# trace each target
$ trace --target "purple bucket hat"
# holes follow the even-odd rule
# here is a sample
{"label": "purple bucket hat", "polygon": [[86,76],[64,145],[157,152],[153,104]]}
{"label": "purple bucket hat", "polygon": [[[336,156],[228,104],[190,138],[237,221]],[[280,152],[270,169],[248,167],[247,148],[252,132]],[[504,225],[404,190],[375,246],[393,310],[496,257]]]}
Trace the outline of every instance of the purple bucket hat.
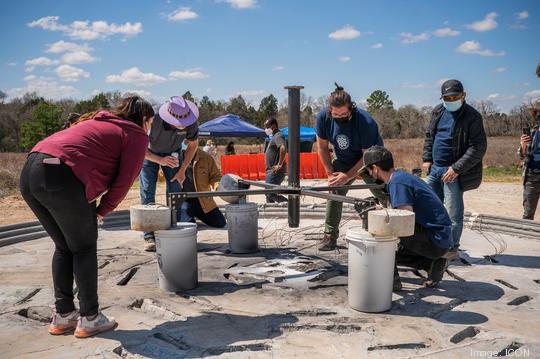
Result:
{"label": "purple bucket hat", "polygon": [[199,111],[197,107],[193,102],[186,100],[179,96],[174,96],[160,106],[159,110],[159,114],[162,120],[174,126],[186,127],[192,124],[197,120],[199,115]]}

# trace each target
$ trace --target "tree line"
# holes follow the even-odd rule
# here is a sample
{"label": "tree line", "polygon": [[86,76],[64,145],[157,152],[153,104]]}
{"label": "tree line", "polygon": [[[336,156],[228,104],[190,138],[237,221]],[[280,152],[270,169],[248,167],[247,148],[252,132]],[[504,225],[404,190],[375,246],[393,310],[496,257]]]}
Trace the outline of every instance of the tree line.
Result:
{"label": "tree line", "polygon": [[[98,110],[111,108],[122,95],[119,91],[99,93],[89,100],[76,101],[72,99],[48,100],[33,93],[5,102],[6,95],[0,90],[0,152],[17,152],[29,150],[40,140],[63,128],[69,113],[74,112],[81,114]],[[423,137],[430,118],[432,107],[418,108],[410,104],[396,108],[385,91],[376,90],[367,98],[365,108],[377,121],[383,138],[414,138]],[[207,95],[198,100],[188,90],[182,96],[198,104],[200,113],[199,124],[228,113],[236,114],[255,126],[262,127],[264,121],[269,117],[276,117],[281,127],[287,127],[288,111],[286,100],[280,106],[277,98],[271,94],[263,98],[256,107],[245,100],[241,95],[226,100],[212,100]],[[517,136],[530,120],[526,105],[515,106],[508,114],[498,111],[494,103],[490,101],[480,101],[471,104],[483,115],[485,129],[488,136]],[[314,99],[301,93],[301,125],[314,127],[316,115],[326,104],[326,98],[322,97]],[[253,143],[257,141],[252,139],[234,140],[238,143]],[[227,140],[216,141],[221,144]]]}

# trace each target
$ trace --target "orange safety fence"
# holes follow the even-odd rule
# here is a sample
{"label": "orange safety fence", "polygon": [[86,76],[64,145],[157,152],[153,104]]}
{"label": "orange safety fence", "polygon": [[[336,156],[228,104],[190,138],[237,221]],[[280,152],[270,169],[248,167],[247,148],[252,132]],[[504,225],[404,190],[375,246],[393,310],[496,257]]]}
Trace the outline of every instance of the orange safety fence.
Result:
{"label": "orange safety fence", "polygon": [[[221,156],[221,167],[222,175],[229,174],[235,174],[244,179],[257,180],[261,181],[265,179],[265,159],[264,154],[251,154],[225,155]],[[323,179],[327,178],[326,172],[318,154],[318,153],[313,152],[311,153],[300,153],[300,179]],[[288,155],[285,160],[288,161]]]}

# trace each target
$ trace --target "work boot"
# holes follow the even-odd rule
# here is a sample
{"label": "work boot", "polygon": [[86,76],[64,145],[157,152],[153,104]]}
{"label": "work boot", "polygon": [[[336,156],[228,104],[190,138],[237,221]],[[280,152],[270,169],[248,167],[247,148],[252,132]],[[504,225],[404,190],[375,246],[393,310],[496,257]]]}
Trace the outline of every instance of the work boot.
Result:
{"label": "work boot", "polygon": [[444,258],[439,258],[432,261],[431,266],[428,272],[428,279],[424,282],[424,286],[429,287],[436,287],[443,277],[445,271],[447,267],[447,260]]}
{"label": "work boot", "polygon": [[450,261],[460,260],[458,259],[460,259],[459,248],[460,247],[454,247],[442,256],[444,258]]}
{"label": "work boot", "polygon": [[324,234],[324,237],[320,244],[321,244],[319,248],[317,249],[320,251],[331,251],[336,249],[337,247],[337,236],[332,234]]}
{"label": "work boot", "polygon": [[148,252],[155,252],[156,250],[155,238],[152,234],[152,236],[145,236],[144,239],[144,250]]}

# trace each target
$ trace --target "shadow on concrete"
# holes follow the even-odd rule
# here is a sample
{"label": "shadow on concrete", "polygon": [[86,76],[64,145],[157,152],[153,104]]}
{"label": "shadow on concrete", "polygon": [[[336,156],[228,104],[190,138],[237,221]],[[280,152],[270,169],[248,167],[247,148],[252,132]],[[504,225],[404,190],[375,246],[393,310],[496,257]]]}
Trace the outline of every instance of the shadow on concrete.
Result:
{"label": "shadow on concrete", "polygon": [[[248,352],[267,351],[271,350],[271,339],[282,335],[282,327],[298,321],[297,316],[274,314],[259,316],[250,316],[211,312],[207,312],[197,316],[189,317],[184,321],[171,321],[158,325],[151,329],[126,330],[120,329],[99,335],[101,337],[116,340],[122,345],[113,351],[120,356],[137,354],[149,358],[197,358],[235,352]],[[245,342],[259,341],[255,343],[245,343]],[[234,343],[244,342],[243,345]]]}
{"label": "shadow on concrete", "polygon": [[270,282],[264,281],[259,280],[259,281],[251,283],[239,284],[231,282],[209,281],[199,281],[198,286],[194,289],[186,291],[178,292],[176,294],[182,297],[186,298],[202,296],[221,296],[221,295],[233,293],[237,291],[246,289],[255,288],[261,289],[263,285]]}
{"label": "shadow on concrete", "polygon": [[540,269],[540,261],[538,256],[515,255],[511,254],[503,254],[495,256],[491,258],[474,257],[470,256],[465,252],[460,253],[461,258],[472,265],[495,265],[512,267],[525,268]]}
{"label": "shadow on concrete", "polygon": [[[404,290],[397,293],[403,297],[393,301],[392,309],[387,314],[394,315],[417,317],[429,317],[443,323],[452,324],[480,324],[488,321],[490,319],[482,314],[469,311],[454,310],[459,306],[470,302],[495,301],[501,298],[504,294],[504,290],[498,286],[493,284],[481,282],[466,282],[447,280],[442,280],[437,288],[420,288],[412,290]],[[418,285],[422,285],[422,278],[402,278],[402,281]]]}

